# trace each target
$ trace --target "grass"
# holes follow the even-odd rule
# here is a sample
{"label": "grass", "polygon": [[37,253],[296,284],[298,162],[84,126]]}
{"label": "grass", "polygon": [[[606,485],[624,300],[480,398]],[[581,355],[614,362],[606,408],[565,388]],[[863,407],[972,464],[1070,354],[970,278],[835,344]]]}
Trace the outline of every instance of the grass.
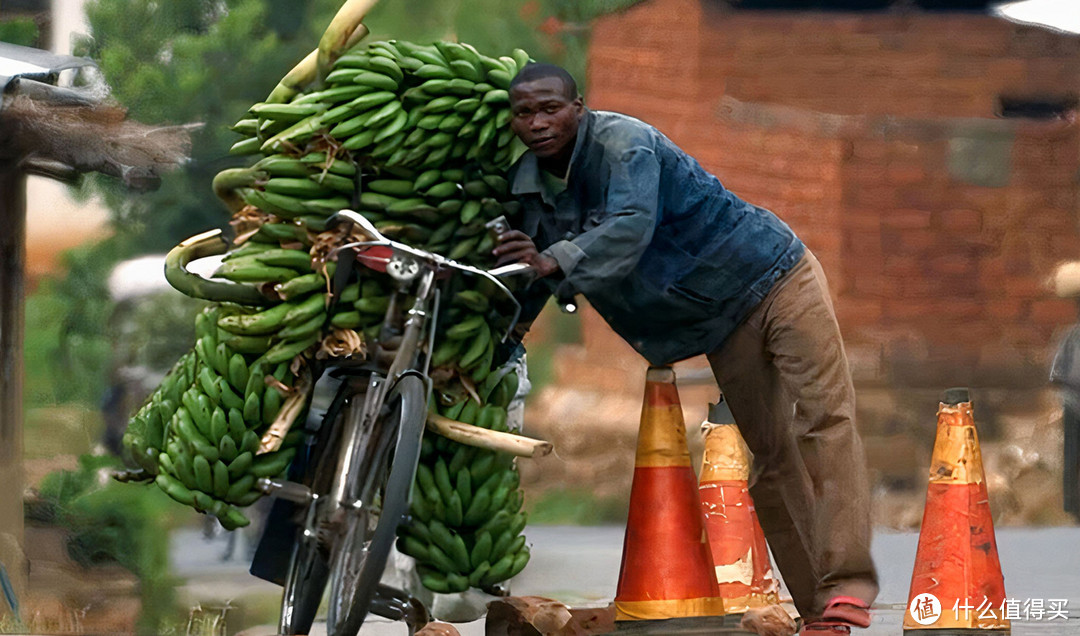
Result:
{"label": "grass", "polygon": [[598,497],[586,488],[561,488],[548,491],[532,499],[526,499],[526,510],[529,516],[528,521],[530,525],[594,525],[625,524],[628,510],[628,501],[618,497]]}

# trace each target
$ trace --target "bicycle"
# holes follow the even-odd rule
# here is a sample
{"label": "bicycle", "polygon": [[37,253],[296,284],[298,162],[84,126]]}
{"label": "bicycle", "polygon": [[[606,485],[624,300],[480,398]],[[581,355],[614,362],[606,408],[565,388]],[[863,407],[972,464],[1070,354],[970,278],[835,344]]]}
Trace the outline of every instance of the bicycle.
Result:
{"label": "bicycle", "polygon": [[[350,210],[342,210],[329,219],[327,224],[348,223],[368,240],[337,246],[338,263],[332,287],[335,292],[343,287],[354,267],[365,267],[388,275],[395,287],[381,330],[380,344],[362,362],[338,361],[326,375],[340,382],[326,414],[309,433],[306,448],[294,461],[287,480],[262,478],[255,487],[275,499],[277,516],[300,516],[284,575],[279,634],[307,634],[314,621],[328,584],[327,631],[330,636],[355,636],[369,612],[408,624],[411,633],[431,619],[425,606],[406,592],[379,584],[399,525],[408,515],[409,500],[425,427],[429,424],[428,397],[432,391],[427,352],[432,351],[442,293],[454,273],[485,277],[512,310],[502,338],[511,333],[521,308],[501,278],[532,272],[528,266],[516,264],[485,271],[386,238],[366,218]],[[174,287],[198,285],[203,296],[235,297],[237,286],[200,279],[184,269],[190,260],[223,251],[220,233],[210,233],[187,240],[179,262],[173,265]],[[458,441],[528,456],[551,445],[435,417],[439,431]],[[413,299],[402,323],[406,297]]]}

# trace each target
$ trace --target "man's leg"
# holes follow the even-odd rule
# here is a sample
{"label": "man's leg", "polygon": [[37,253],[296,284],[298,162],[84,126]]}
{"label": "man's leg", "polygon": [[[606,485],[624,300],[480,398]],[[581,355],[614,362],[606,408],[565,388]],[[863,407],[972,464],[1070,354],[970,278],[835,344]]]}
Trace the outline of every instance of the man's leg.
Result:
{"label": "man's leg", "polygon": [[751,493],[781,570],[801,613],[808,617],[818,616],[831,598],[848,595],[871,603],[877,593],[876,575],[870,556],[869,490],[862,447],[854,425],[854,394],[839,332],[821,268],[809,252],[806,258],[792,271],[721,349],[709,356],[718,381],[762,472]]}

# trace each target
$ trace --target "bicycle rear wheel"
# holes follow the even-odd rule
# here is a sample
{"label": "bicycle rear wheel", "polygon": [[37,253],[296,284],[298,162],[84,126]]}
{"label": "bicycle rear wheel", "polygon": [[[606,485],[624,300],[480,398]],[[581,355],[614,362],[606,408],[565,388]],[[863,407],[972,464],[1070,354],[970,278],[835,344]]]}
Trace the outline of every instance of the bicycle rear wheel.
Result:
{"label": "bicycle rear wheel", "polygon": [[[319,430],[312,457],[307,458],[302,469],[289,476],[308,486],[323,499],[310,505],[305,509],[292,502],[280,500],[275,503],[275,508],[280,506],[294,529],[291,546],[291,553],[284,581],[279,628],[280,635],[308,634],[317,615],[329,577],[329,549],[320,539],[318,532],[308,532],[308,528],[317,527],[325,514],[325,496],[329,491],[336,472],[337,451],[343,429],[359,424],[354,420],[359,417],[361,409],[356,396],[340,388]],[[353,399],[347,402],[346,397],[351,395]]]}
{"label": "bicycle rear wheel", "polygon": [[355,491],[350,494],[360,505],[345,509],[341,534],[332,549],[330,559],[330,601],[327,620],[327,631],[330,636],[356,636],[367,615],[395,539],[397,527],[408,510],[408,499],[419,456],[420,442],[426,421],[427,405],[425,384],[418,376],[406,375],[390,390],[376,423],[378,434],[370,437],[367,446],[360,450]]}

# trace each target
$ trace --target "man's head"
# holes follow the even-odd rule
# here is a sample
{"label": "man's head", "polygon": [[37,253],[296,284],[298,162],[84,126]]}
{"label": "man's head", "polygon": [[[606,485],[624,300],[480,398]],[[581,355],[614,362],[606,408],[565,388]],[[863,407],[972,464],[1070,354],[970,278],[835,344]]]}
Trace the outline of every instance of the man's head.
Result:
{"label": "man's head", "polygon": [[527,64],[512,80],[509,91],[512,114],[511,128],[538,158],[559,163],[568,162],[573,149],[579,123],[584,113],[584,106],[573,77],[563,68],[548,64]]}

